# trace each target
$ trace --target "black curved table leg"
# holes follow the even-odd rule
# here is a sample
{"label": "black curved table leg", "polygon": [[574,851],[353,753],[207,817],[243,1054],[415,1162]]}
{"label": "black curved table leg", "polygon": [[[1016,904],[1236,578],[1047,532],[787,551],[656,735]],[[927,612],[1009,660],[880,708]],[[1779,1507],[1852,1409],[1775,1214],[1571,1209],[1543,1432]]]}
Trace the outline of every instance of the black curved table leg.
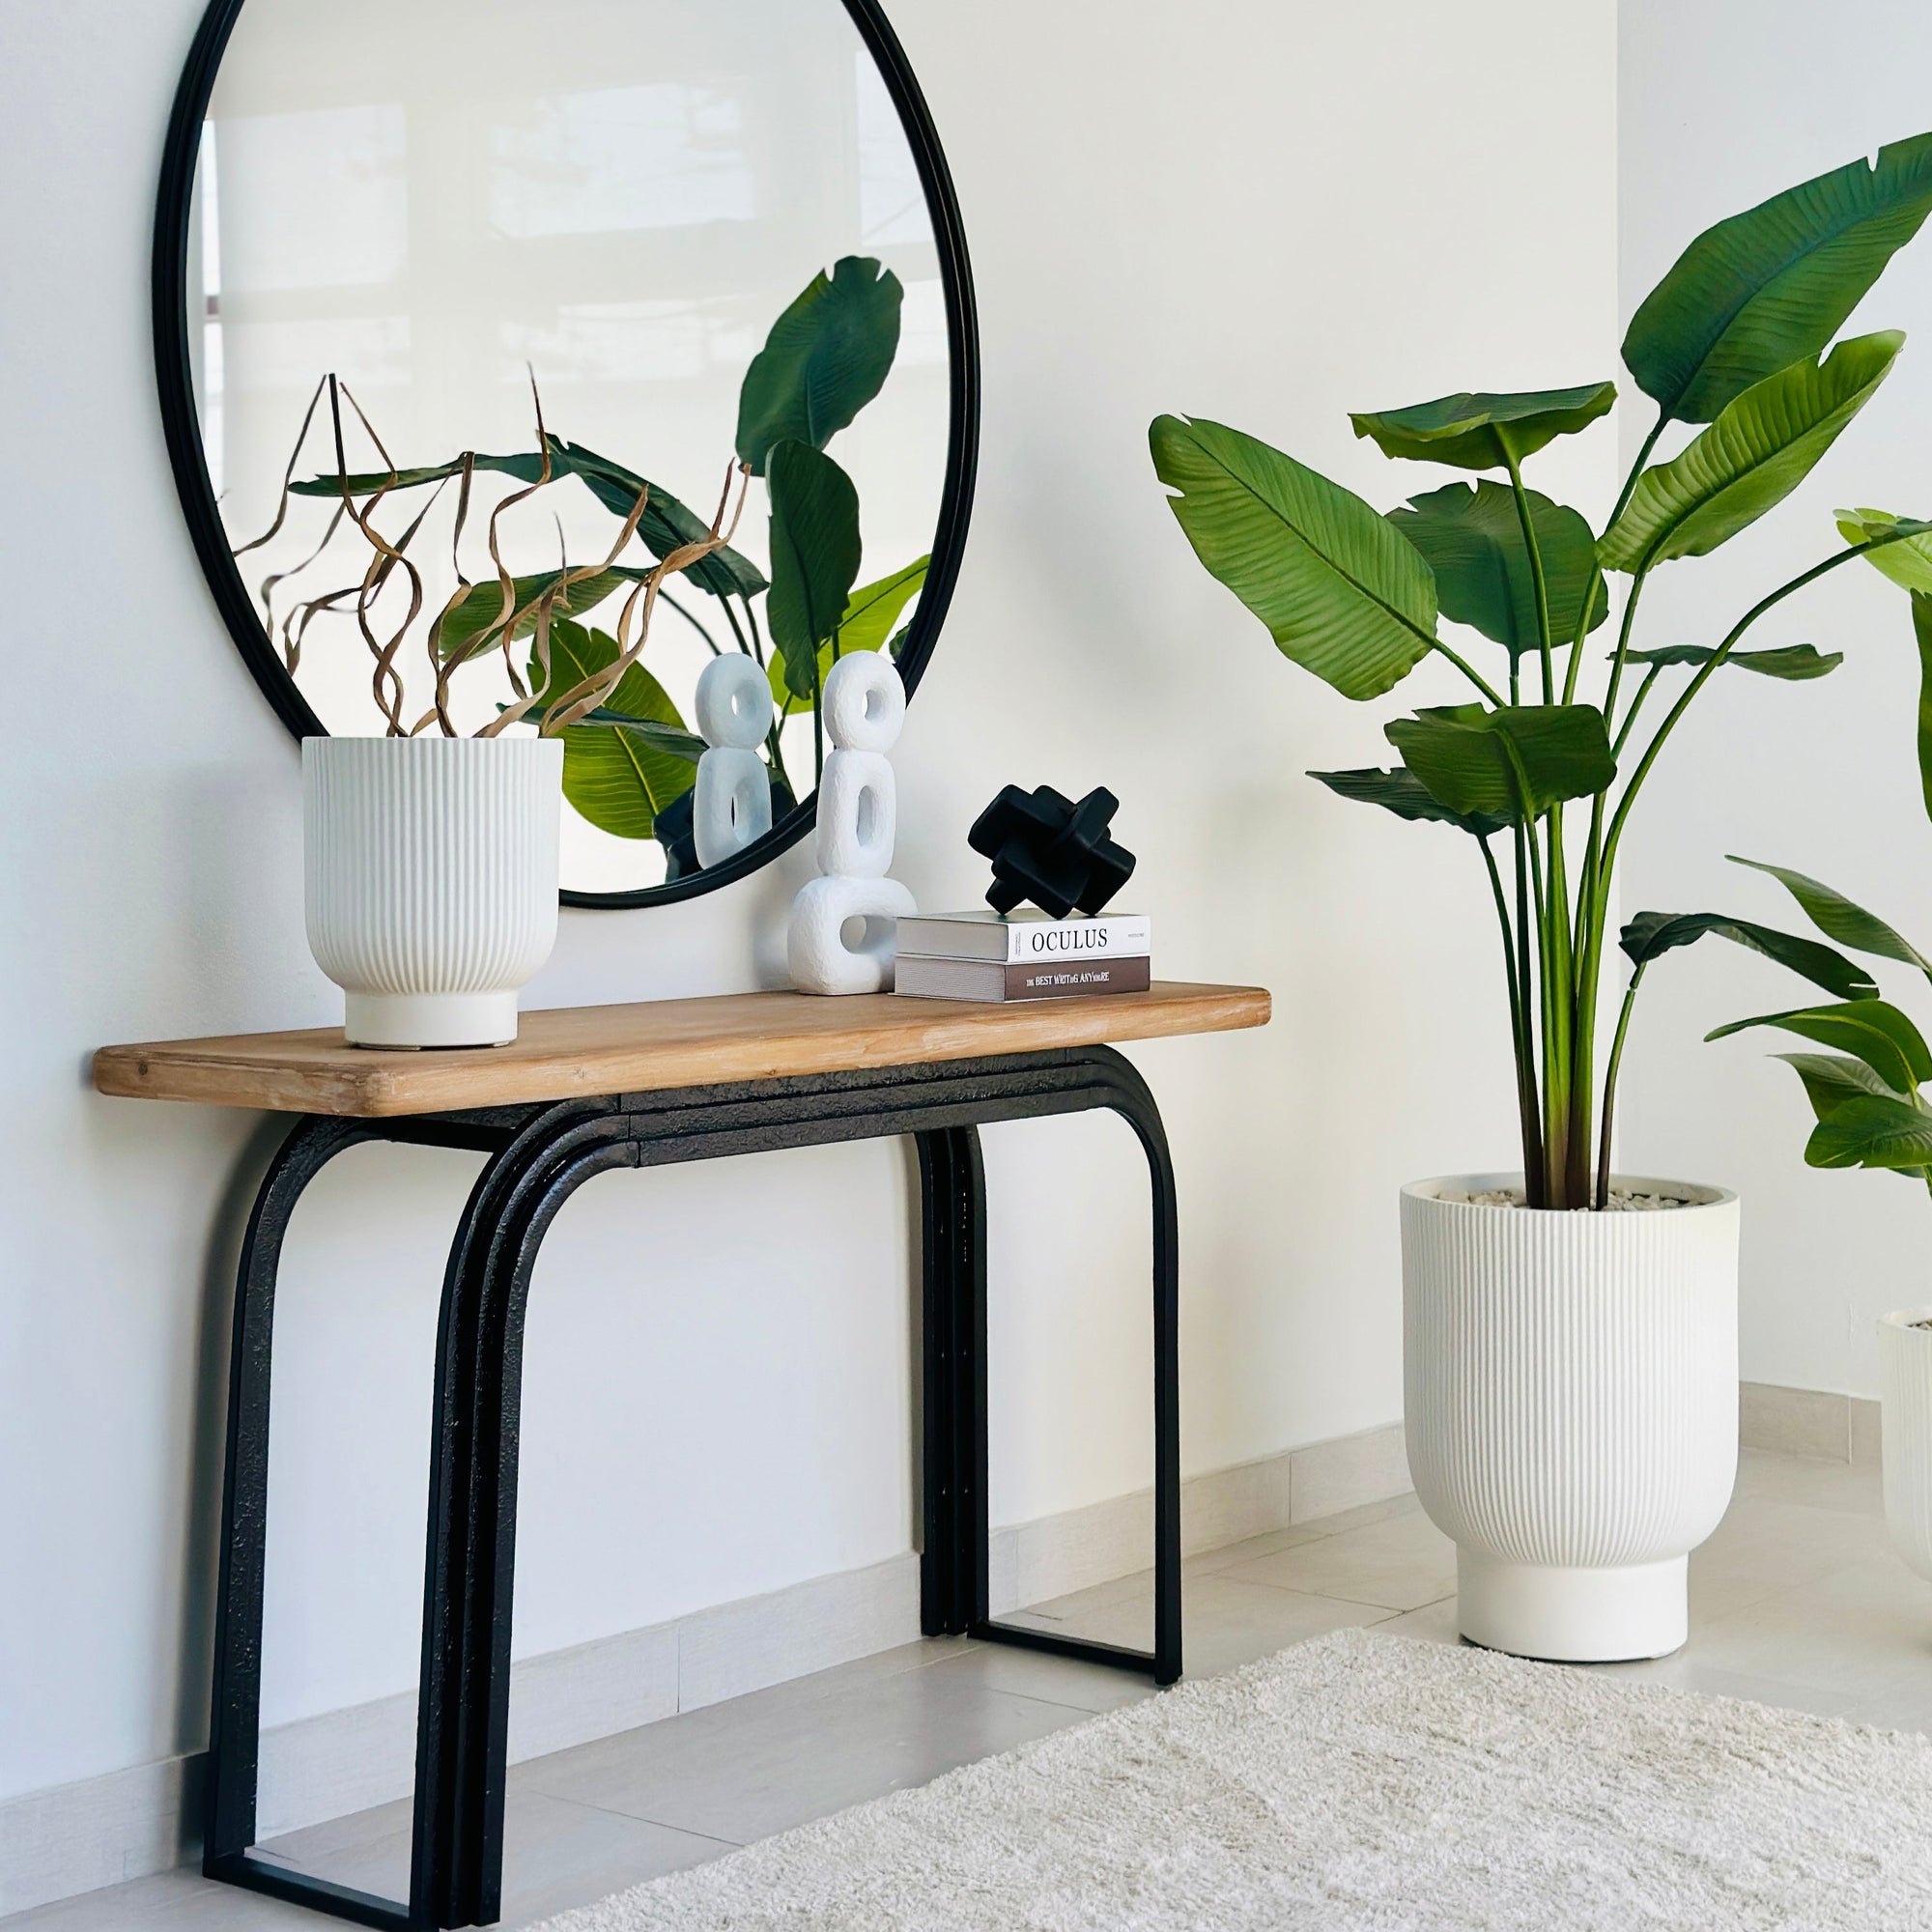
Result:
{"label": "black curved table leg", "polygon": [[1096,1076],[1096,1089],[1082,1104],[1117,1112],[1133,1127],[1149,1160],[1152,1195],[1153,1380],[1155,1433],[1154,1532],[1154,1647],[1152,1653],[996,1621],[988,1613],[988,1552],[985,1219],[984,1189],[976,1135],[970,1127],[920,1135],[924,1246],[925,1547],[922,1561],[922,1626],[926,1634],[966,1634],[1152,1675],[1164,1687],[1182,1673],[1179,1399],[1178,1221],[1174,1177],[1159,1112],[1144,1081],[1124,1058],[1104,1047],[1070,1056]]}
{"label": "black curved table leg", "polygon": [[[204,1801],[203,1870],[207,1876],[323,1910],[362,1924],[398,1928],[436,1928],[435,1896],[446,1888],[457,1851],[447,1829],[446,1784],[461,1761],[440,1632],[451,1621],[451,1588],[460,1592],[468,1574],[443,1560],[449,1546],[445,1499],[464,1458],[456,1428],[467,1405],[456,1400],[456,1375],[464,1357],[451,1322],[453,1296],[446,1282],[440,1332],[418,1726],[411,1899],[403,1904],[273,1863],[255,1851],[274,1299],[281,1254],[292,1213],[303,1191],[328,1162],[351,1147],[376,1139],[503,1153],[518,1116],[480,1114],[384,1122],[305,1117],[298,1121],[270,1164],[252,1211],[242,1253],[234,1312],[211,1723]],[[458,1235],[459,1252],[470,1241],[489,1207],[493,1162],[472,1191]]]}
{"label": "black curved table leg", "polygon": [[962,1635],[988,1619],[986,1306],[984,1179],[978,1134],[972,1125],[918,1132],[922,1196],[923,1530],[921,1564],[922,1632],[927,1635]]}
{"label": "black curved table leg", "polygon": [[[567,1199],[597,1172],[909,1133],[919,1147],[923,1241],[925,1533],[922,1557],[922,1626],[930,1634],[967,1634],[1177,1680],[1181,1670],[1177,1251],[1174,1181],[1158,1113],[1141,1076],[1112,1049],[1095,1048],[879,1069],[399,1121],[299,1121],[265,1179],[244,1250],[237,1307],[205,1871],[366,1924],[408,1929],[490,1924],[500,1915],[523,1345],[530,1283],[542,1242]],[[483,1149],[493,1155],[468,1201],[446,1269],[439,1330],[410,1901],[401,1905],[276,1865],[253,1852],[274,1275],[290,1214],[303,1187],[336,1152],[370,1138]],[[978,1124],[1097,1109],[1121,1113],[1142,1141],[1152,1183],[1155,1456],[1155,1648],[1150,1654],[999,1623],[988,1616],[985,1201]]]}

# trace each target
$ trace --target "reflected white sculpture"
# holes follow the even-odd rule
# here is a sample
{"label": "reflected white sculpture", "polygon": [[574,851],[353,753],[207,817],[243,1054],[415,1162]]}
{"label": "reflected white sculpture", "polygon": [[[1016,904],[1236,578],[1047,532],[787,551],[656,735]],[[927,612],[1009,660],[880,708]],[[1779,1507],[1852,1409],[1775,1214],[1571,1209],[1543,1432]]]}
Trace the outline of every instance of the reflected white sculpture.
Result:
{"label": "reflected white sculpture", "polygon": [[840,658],[827,675],[821,695],[821,720],[833,746],[820,774],[815,850],[822,876],[809,883],[794,900],[788,937],[788,962],[793,983],[802,991],[829,994],[867,993],[890,988],[896,949],[895,920],[917,908],[905,886],[887,876],[895,839],[895,775],[885,753],[895,741],[903,722],[906,693],[895,668],[884,653],[859,652]]}
{"label": "reflected white sculpture", "polygon": [[696,681],[696,710],[698,728],[709,748],[699,758],[696,781],[693,822],[695,847],[700,867],[715,866],[767,834],[772,824],[770,780],[757,749],[770,729],[774,710],[766,672],[753,659],[737,653],[715,657]]}

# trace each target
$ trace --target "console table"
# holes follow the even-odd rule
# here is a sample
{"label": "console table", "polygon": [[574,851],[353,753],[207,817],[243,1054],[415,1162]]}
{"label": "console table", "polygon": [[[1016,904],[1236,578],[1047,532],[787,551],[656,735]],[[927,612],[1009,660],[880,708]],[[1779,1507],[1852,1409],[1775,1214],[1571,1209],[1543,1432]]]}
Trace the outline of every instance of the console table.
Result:
{"label": "console table", "polygon": [[[1029,1646],[1175,1681],[1181,1674],[1177,1247],[1174,1181],[1159,1116],[1147,1085],[1108,1042],[1260,1026],[1269,1018],[1269,995],[1257,988],[1158,982],[1147,993],[1008,1005],[771,993],[526,1012],[516,1043],[488,1050],[398,1052],[348,1048],[338,1029],[107,1047],[95,1056],[94,1084],[106,1094],[280,1111],[298,1116],[262,1180],[244,1240],[235,1304],[204,1855],[206,1874],[378,1927],[433,1928],[493,1923],[500,1912],[522,1345],[530,1276],[544,1236],[568,1197],[596,1172],[907,1133],[919,1148],[923,1240],[923,1630]],[[296,1201],[321,1169],[348,1147],[374,1140],[470,1149],[489,1155],[462,1214],[445,1269],[437,1350],[410,1898],[394,1902],[293,1870],[254,1852],[272,1321],[279,1255]],[[988,1605],[985,1207],[978,1124],[1102,1108],[1126,1118],[1145,1149],[1152,1180],[1155,1443],[1155,1647],[1146,1654],[992,1621]]]}

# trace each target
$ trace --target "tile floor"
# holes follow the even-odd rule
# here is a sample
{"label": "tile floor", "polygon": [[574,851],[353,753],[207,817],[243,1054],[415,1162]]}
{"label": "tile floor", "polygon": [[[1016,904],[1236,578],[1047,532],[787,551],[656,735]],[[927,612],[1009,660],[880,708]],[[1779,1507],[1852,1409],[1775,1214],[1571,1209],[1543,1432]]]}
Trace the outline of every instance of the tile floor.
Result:
{"label": "tile floor", "polygon": [[[999,1750],[1151,1692],[1137,1678],[1008,1647],[944,1640],[918,1644],[514,1768],[511,1776],[503,1926],[510,1929]],[[1932,1586],[1912,1576],[1886,1546],[1875,1469],[1747,1450],[1733,1506],[1716,1536],[1692,1560],[1692,1639],[1681,1654],[1657,1662],[1606,1667],[1624,1674],[1898,1728],[1932,1730]],[[1342,1625],[1367,1625],[1434,1640],[1454,1641],[1454,1552],[1409,1498],[1370,1506],[1198,1556],[1186,1563],[1186,1642],[1190,1675],[1209,1674]],[[174,1927],[258,1932],[332,1922],[180,1871],[88,1894],[0,1921],[11,1932],[152,1932]],[[297,1864],[360,1888],[399,1895],[406,1878],[407,1809],[398,1804],[290,1835],[271,1848]],[[1140,1575],[1025,1612],[1040,1625],[1135,1645],[1150,1640],[1151,1579]]]}

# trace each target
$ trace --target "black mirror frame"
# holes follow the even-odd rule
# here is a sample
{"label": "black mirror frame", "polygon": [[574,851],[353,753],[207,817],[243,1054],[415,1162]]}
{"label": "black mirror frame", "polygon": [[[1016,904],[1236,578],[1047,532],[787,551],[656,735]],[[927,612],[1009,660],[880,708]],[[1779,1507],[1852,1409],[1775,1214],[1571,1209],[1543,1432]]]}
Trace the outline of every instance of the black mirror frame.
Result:
{"label": "black mirror frame", "polygon": [[[245,0],[210,0],[177,88],[166,137],[156,205],[152,273],[153,328],[160,410],[170,462],[189,532],[221,615],[247,668],[271,707],[296,739],[327,733],[276,656],[233,559],[209,477],[194,403],[186,318],[186,256],[192,190],[204,120],[223,53]],[[978,325],[971,268],[952,181],[927,106],[900,43],[877,0],[841,0],[875,61],[911,147],[930,212],[947,308],[951,388],[949,451],[931,566],[897,663],[910,698],[922,678],[954,590],[973,503],[978,457],[980,382]],[[815,789],[760,839],[719,866],[663,884],[611,894],[562,890],[565,906],[622,909],[675,903],[747,877],[787,850],[815,824]]]}

